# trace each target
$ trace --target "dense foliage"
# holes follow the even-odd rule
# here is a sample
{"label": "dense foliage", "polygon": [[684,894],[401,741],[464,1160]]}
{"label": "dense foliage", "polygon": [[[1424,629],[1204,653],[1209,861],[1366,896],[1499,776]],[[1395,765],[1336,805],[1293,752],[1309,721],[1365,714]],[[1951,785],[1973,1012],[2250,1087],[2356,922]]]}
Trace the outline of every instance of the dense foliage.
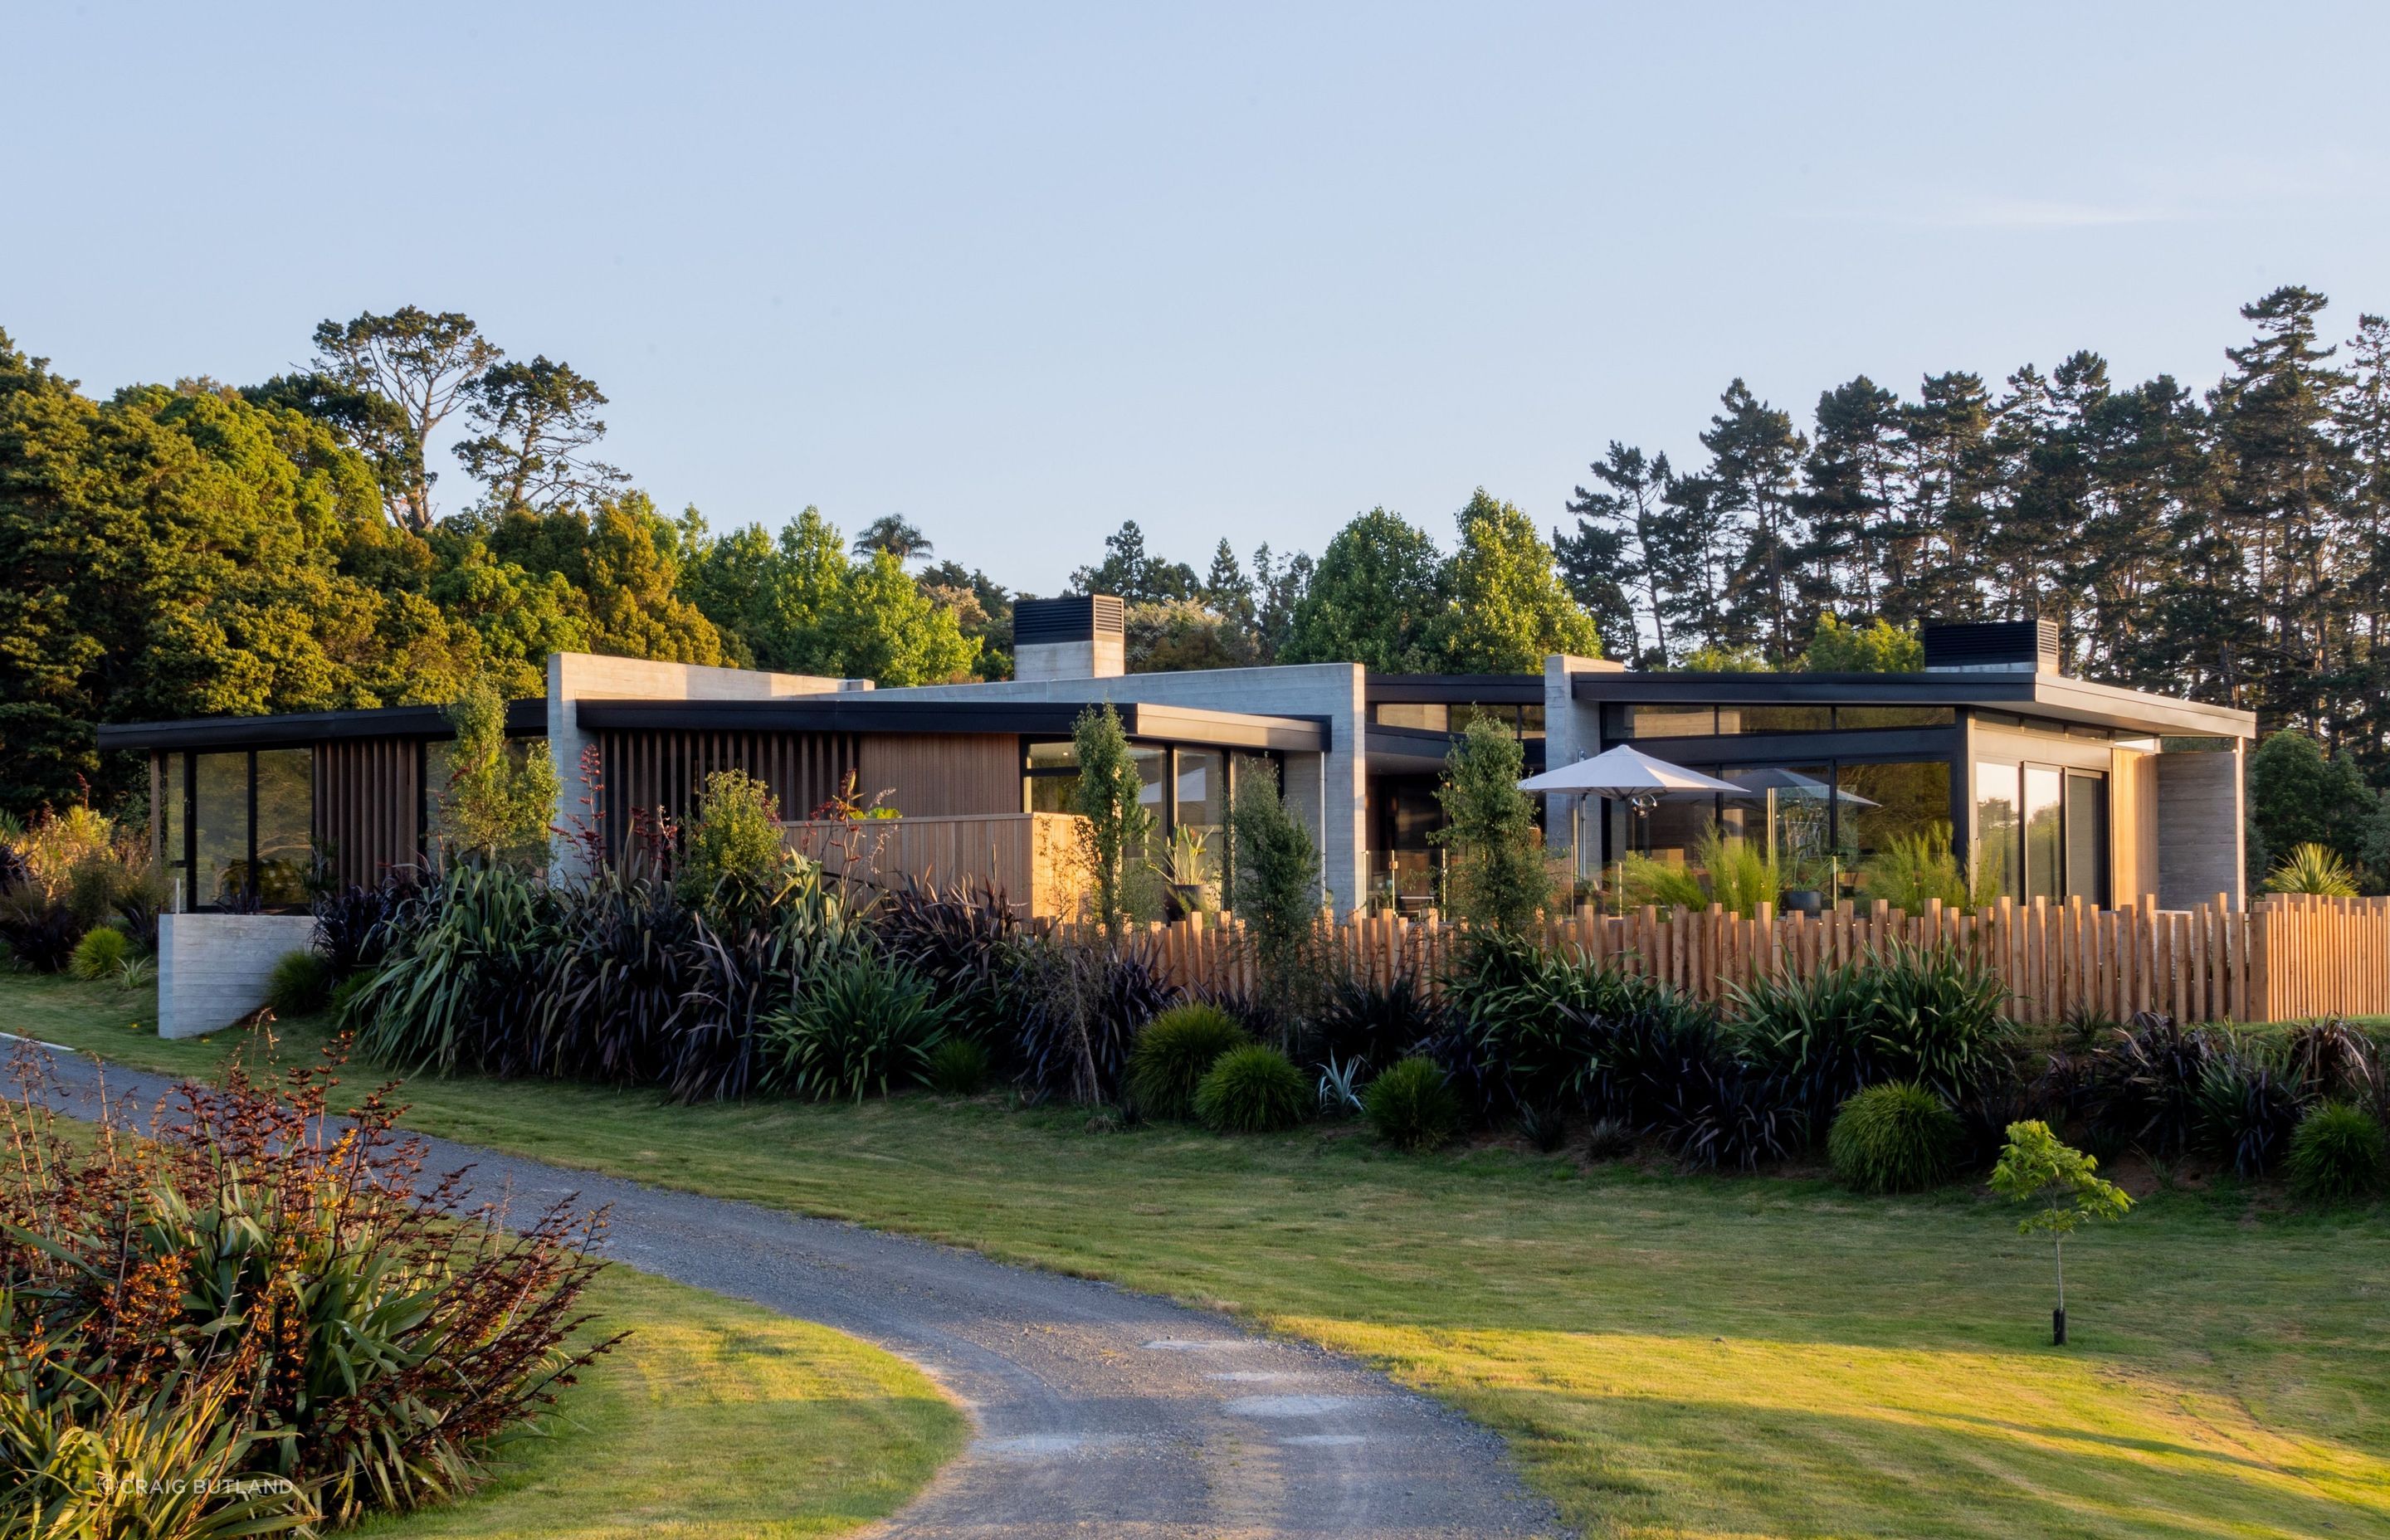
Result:
{"label": "dense foliage", "polygon": [[26,1059],[7,1111],[0,1178],[0,1528],[13,1534],[186,1535],[275,1533],[446,1500],[473,1484],[495,1446],[520,1434],[606,1343],[573,1345],[576,1302],[598,1265],[585,1255],[598,1222],[558,1207],[501,1230],[490,1212],[464,1210],[455,1179],[423,1186],[421,1142],[394,1136],[390,1110],[369,1099],[346,1134],[324,1127],[326,1075],[260,1087],[235,1072],[222,1090],[186,1083],[172,1111],[138,1130],[109,1111],[96,1145],[82,1154],[58,1133],[38,1076]]}
{"label": "dense foliage", "polygon": [[1219,1007],[1192,1001],[1171,1008],[1155,1017],[1138,1036],[1129,1060],[1128,1088],[1133,1103],[1146,1117],[1184,1120],[1193,1113],[1197,1087],[1223,1055],[1252,1043],[1243,1027]]}
{"label": "dense foliage", "polygon": [[1267,1133],[1291,1128],[1303,1121],[1317,1100],[1310,1082],[1281,1051],[1266,1046],[1249,1045],[1228,1049],[1203,1073],[1192,1098],[1192,1111],[1204,1125],[1221,1133]]}
{"label": "dense foliage", "polygon": [[1909,1082],[1888,1082],[1860,1090],[1838,1110],[1829,1130],[1828,1149],[1836,1174],[1857,1189],[1878,1193],[1926,1189],[1947,1180],[1956,1170],[1963,1134],[1959,1121],[1938,1097]]}

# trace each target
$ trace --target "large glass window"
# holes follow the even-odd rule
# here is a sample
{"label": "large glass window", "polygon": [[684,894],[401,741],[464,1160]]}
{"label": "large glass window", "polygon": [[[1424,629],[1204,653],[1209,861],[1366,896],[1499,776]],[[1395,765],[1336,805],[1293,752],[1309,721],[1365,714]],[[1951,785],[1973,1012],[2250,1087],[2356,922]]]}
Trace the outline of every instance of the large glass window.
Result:
{"label": "large glass window", "polygon": [[1379,725],[1391,727],[1443,732],[1450,729],[1449,708],[1443,703],[1381,703],[1375,708],[1375,719]]}
{"label": "large glass window", "polygon": [[270,909],[304,905],[308,899],[306,885],[312,853],[312,749],[262,750],[255,754],[255,844],[257,897],[262,906]]}
{"label": "large glass window", "polygon": [[1716,729],[1716,709],[1706,705],[1628,705],[1622,710],[1620,725],[1624,737],[1639,738],[1715,736]]}
{"label": "large glass window", "polygon": [[1181,749],[1176,751],[1176,828],[1195,830],[1203,840],[1206,879],[1217,879],[1225,839],[1227,806],[1226,755],[1220,750]]}
{"label": "large glass window", "polygon": [[1950,817],[1950,765],[1945,761],[1839,764],[1836,778],[1836,829],[1844,861],[1852,872],[1889,849],[1895,841],[1915,841],[1937,835],[1948,839]]}
{"label": "large glass window", "polygon": [[1742,735],[1830,730],[1832,725],[1832,708],[1823,705],[1746,705],[1720,707],[1716,717],[1720,735]]}
{"label": "large glass window", "polygon": [[2106,776],[2094,773],[2069,772],[2065,783],[2066,879],[2068,895],[2094,907],[2104,907],[2110,903],[2108,889],[2109,859],[2108,804]]}
{"label": "large glass window", "polygon": [[1824,886],[1822,865],[1830,851],[1834,778],[1830,765],[1733,767],[1723,771],[1720,777],[1745,789],[1746,797],[1724,802],[1723,823],[1728,835],[1756,841],[1775,856],[1789,887]]}
{"label": "large glass window", "polygon": [[197,755],[193,815],[196,837],[196,867],[192,904],[202,907],[246,906],[251,876],[250,802],[250,755],[245,751]]}
{"label": "large glass window", "polygon": [[1838,729],[1846,730],[1947,726],[1955,725],[1956,709],[1947,706],[1843,706],[1835,708],[1835,724]]}
{"label": "large glass window", "polygon": [[195,902],[188,856],[188,756],[181,753],[164,753],[161,759],[157,802],[158,826],[160,832],[159,866],[171,894],[179,894],[185,905]]}
{"label": "large glass window", "polygon": [[2015,898],[2022,895],[2020,863],[2023,795],[2019,764],[1982,761],[1976,764],[1975,835],[1972,850],[1979,876],[1995,893]]}
{"label": "large glass window", "polygon": [[2064,897],[2062,800],[2062,773],[2056,767],[2028,764],[2024,769],[2024,901],[2041,898],[2054,904]]}

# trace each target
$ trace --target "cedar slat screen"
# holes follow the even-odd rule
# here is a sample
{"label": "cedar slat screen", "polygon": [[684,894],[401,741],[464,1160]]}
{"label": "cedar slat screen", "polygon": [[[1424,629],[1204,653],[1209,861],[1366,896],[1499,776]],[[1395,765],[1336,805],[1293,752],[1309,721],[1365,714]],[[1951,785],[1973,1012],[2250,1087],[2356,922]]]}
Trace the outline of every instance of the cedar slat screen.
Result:
{"label": "cedar slat screen", "polygon": [[324,741],[314,745],[314,826],[315,841],[328,853],[335,878],[341,885],[377,883],[391,867],[416,864],[420,855],[421,741],[411,738]]}
{"label": "cedar slat screen", "polygon": [[[602,823],[609,852],[619,854],[626,846],[634,808],[650,816],[659,810],[681,820],[694,813],[707,776],[723,771],[740,770],[765,782],[778,801],[783,818],[804,818],[835,796],[860,759],[854,734],[680,730],[610,730],[597,734],[603,779]],[[569,813],[582,791],[568,785],[562,798]]]}

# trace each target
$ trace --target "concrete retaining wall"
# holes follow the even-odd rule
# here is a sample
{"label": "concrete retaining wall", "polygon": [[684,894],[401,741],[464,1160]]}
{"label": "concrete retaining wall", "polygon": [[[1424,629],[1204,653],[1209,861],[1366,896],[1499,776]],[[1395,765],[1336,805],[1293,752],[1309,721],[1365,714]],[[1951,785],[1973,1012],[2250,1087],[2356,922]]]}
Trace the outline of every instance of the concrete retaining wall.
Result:
{"label": "concrete retaining wall", "polygon": [[310,946],[315,925],[311,916],[187,913],[161,916],[159,948],[160,1036],[169,1039],[194,1036],[222,1030],[263,1005],[274,966],[286,954]]}

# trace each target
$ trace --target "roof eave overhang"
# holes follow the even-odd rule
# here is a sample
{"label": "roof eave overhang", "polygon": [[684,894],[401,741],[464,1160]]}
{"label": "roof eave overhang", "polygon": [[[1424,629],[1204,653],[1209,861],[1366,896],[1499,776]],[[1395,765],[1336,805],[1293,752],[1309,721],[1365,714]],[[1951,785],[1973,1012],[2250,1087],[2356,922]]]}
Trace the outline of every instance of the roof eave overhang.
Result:
{"label": "roof eave overhang", "polygon": [[[102,751],[239,750],[301,746],[319,742],[382,738],[449,739],[456,735],[443,707],[427,705],[250,716],[225,716],[130,724],[101,724],[96,728],[97,746]],[[545,737],[546,730],[546,702],[540,697],[508,702],[506,730],[512,737]]]}
{"label": "roof eave overhang", "polygon": [[1572,696],[1580,701],[1629,703],[1928,705],[2012,712],[2148,736],[2254,738],[2255,713],[2050,674],[2018,671],[1934,674],[1727,674],[1582,673],[1572,675]]}
{"label": "roof eave overhang", "polygon": [[[586,730],[794,731],[936,736],[1068,736],[1086,702],[911,700],[860,694],[726,701],[578,700],[575,707],[576,723]],[[1323,718],[1228,712],[1143,702],[1114,702],[1124,731],[1133,738],[1234,749],[1325,752],[1332,743],[1330,724]]]}

